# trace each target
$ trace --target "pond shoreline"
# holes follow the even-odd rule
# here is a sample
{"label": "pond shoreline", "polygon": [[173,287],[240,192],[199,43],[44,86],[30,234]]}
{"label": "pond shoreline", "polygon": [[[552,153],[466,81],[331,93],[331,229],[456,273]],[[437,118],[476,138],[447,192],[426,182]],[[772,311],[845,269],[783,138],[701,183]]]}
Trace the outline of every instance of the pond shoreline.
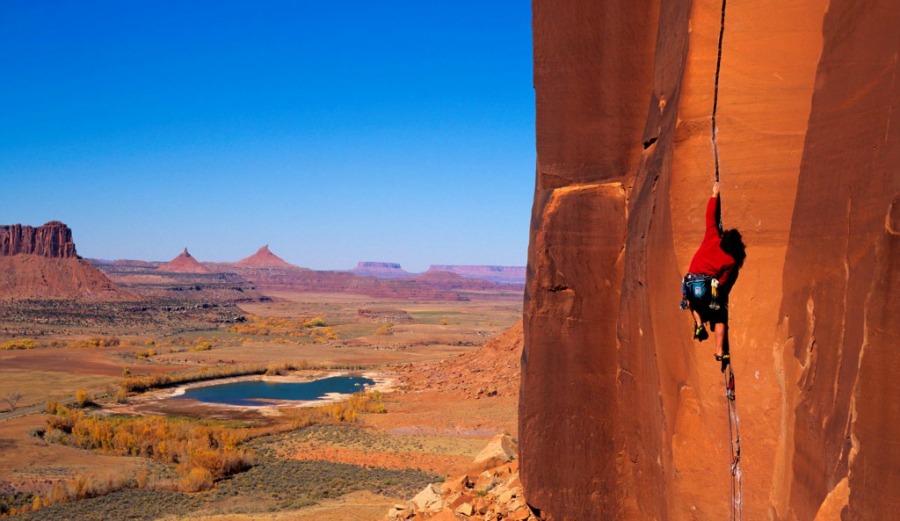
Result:
{"label": "pond shoreline", "polygon": [[331,377],[352,376],[360,376],[373,380],[375,383],[366,387],[365,391],[378,391],[382,393],[395,391],[397,379],[383,372],[369,371],[346,371],[319,371],[312,374],[308,371],[299,371],[286,375],[249,375],[207,380],[182,384],[175,387],[148,391],[130,399],[127,404],[109,406],[104,408],[105,412],[115,414],[165,414],[164,412],[139,410],[139,407],[153,404],[162,405],[166,402],[176,399],[182,402],[189,404],[202,411],[215,412],[255,412],[265,416],[279,416],[282,409],[293,409],[314,407],[342,401],[348,398],[352,394],[328,393],[322,398],[314,400],[267,400],[259,405],[235,405],[205,402],[189,399],[178,399],[189,389],[255,380],[282,383],[306,383]]}

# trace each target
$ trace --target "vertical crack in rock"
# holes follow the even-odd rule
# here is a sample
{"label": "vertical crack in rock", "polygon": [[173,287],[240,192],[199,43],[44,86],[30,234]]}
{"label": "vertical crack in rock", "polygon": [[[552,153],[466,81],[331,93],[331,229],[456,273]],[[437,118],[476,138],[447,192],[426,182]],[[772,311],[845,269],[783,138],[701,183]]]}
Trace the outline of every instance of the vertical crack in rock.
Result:
{"label": "vertical crack in rock", "polygon": [[715,179],[718,183],[720,176],[720,169],[719,154],[717,138],[717,114],[719,87],[725,25],[726,8],[727,0],[722,0],[720,27],[718,41],[717,57],[714,84],[714,90],[711,123],[711,138],[713,146],[715,166]]}

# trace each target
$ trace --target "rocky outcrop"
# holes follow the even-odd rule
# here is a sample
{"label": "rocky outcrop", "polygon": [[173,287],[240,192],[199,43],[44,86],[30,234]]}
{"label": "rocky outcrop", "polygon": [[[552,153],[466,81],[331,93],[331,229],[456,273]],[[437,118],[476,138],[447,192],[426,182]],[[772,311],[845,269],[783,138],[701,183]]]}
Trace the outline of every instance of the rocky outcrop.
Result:
{"label": "rocky outcrop", "polygon": [[479,279],[495,283],[504,284],[524,284],[526,275],[526,268],[518,266],[465,265],[430,265],[428,272],[448,272],[468,278]]}
{"label": "rocky outcrop", "polygon": [[400,263],[384,262],[360,261],[352,271],[356,275],[380,278],[406,278],[412,276],[412,274],[402,269]]}
{"label": "rocky outcrop", "polygon": [[77,256],[71,230],[64,224],[58,221],[52,221],[38,227],[25,226],[18,224],[0,226],[0,300],[61,299],[88,300],[123,300],[136,299],[134,295],[120,289],[98,270]]}
{"label": "rocky outcrop", "polygon": [[424,520],[441,521],[537,521],[536,517],[526,503],[518,471],[519,467],[516,458],[516,441],[508,435],[496,435],[479,455],[467,474],[452,477],[439,486],[430,484],[410,501],[396,504],[389,510],[386,521]]}
{"label": "rocky outcrop", "polygon": [[21,224],[5,225],[0,225],[0,256],[9,256],[23,254],[30,254],[53,258],[76,258],[77,254],[71,231],[67,225],[58,221],[52,221],[38,227],[26,226]]}
{"label": "rocky outcrop", "polygon": [[235,263],[235,265],[240,267],[263,268],[295,268],[297,267],[285,261],[270,251],[268,245],[264,245],[254,254]]}
{"label": "rocky outcrop", "polygon": [[180,273],[191,273],[195,274],[210,273],[209,269],[201,264],[188,252],[186,247],[184,251],[169,262],[160,266],[158,270],[163,272]]}
{"label": "rocky outcrop", "polygon": [[413,318],[407,311],[399,309],[384,308],[380,309],[366,308],[361,308],[357,310],[357,316],[356,321],[361,322],[391,324],[406,324],[415,322]]}
{"label": "rocky outcrop", "polygon": [[[894,470],[900,448],[892,375],[900,369],[898,321],[889,314],[898,307],[897,236],[900,200],[900,84],[899,3],[890,1],[819,0],[788,4],[771,1],[727,4],[720,72],[716,71],[723,2],[535,0],[533,13],[538,165],[529,250],[519,434],[522,478],[527,499],[544,520],[628,519],[682,520],[728,518],[732,506],[729,437],[722,378],[709,345],[691,343],[688,315],[677,310],[680,281],[703,234],[703,210],[719,161],[724,224],[742,231],[749,256],[731,296],[729,332],[741,419],[744,520],[889,519],[900,506],[900,474]],[[718,131],[713,142],[710,123],[715,99]]]}

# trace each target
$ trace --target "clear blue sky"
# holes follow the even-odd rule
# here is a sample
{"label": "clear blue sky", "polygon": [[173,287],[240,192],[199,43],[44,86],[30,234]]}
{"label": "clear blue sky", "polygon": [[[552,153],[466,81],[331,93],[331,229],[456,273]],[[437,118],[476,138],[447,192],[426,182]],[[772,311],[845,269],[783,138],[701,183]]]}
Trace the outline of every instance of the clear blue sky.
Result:
{"label": "clear blue sky", "polygon": [[0,5],[0,223],[40,224],[55,219],[71,225],[79,253],[90,258],[168,260],[186,246],[201,261],[231,261],[247,256],[264,244],[293,264],[320,269],[348,269],[360,260],[394,261],[415,272],[432,264],[525,264],[535,164],[530,14],[530,1],[315,1],[83,1],[3,0]]}

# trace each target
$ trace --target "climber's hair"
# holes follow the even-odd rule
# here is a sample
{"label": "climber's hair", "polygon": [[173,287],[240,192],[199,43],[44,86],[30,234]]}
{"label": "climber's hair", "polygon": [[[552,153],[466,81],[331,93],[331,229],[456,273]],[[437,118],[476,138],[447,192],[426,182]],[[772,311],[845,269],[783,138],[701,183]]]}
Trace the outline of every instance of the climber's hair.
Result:
{"label": "climber's hair", "polygon": [[720,246],[724,252],[734,258],[738,267],[742,266],[746,257],[745,245],[742,240],[742,234],[736,229],[728,229],[723,231],[720,242]]}

